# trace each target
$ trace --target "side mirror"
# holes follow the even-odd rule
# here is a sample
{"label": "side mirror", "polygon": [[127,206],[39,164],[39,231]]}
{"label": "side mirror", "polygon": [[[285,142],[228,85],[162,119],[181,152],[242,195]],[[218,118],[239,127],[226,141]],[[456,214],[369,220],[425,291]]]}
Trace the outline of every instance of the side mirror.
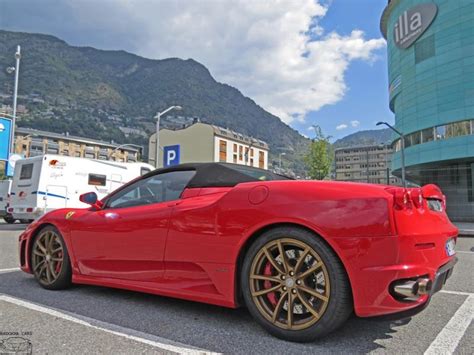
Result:
{"label": "side mirror", "polygon": [[98,198],[96,193],[94,192],[87,192],[89,193],[85,193],[79,196],[79,200],[82,202],[92,206],[93,207],[98,208],[98,209],[102,207],[102,205],[101,201],[98,201]]}

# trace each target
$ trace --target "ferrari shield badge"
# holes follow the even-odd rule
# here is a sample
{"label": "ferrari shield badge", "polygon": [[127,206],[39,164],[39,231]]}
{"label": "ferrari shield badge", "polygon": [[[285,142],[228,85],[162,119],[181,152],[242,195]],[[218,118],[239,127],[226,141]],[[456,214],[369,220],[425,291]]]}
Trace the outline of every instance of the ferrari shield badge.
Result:
{"label": "ferrari shield badge", "polygon": [[65,216],[66,220],[67,219],[73,218],[72,217],[75,213],[75,211],[69,211]]}

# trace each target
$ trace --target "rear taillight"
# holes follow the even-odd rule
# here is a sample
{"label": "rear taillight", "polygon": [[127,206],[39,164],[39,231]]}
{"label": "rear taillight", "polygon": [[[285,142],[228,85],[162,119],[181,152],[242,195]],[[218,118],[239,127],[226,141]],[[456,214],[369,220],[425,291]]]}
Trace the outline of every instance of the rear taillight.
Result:
{"label": "rear taillight", "polygon": [[414,189],[410,189],[408,192],[411,200],[415,207],[418,208],[423,207],[423,197],[422,190],[418,188]]}
{"label": "rear taillight", "polygon": [[8,208],[8,210],[6,210],[10,213],[12,213],[14,210],[14,208],[10,208],[12,207]]}
{"label": "rear taillight", "polygon": [[423,197],[422,190],[418,188],[410,189],[406,189],[399,187],[395,187],[393,188],[389,188],[385,190],[390,193],[394,196],[394,205],[397,209],[401,209],[422,208],[423,206]]}
{"label": "rear taillight", "polygon": [[26,212],[30,212],[28,213],[33,212],[33,208],[28,208],[27,207]]}
{"label": "rear taillight", "polygon": [[394,206],[399,209],[406,209],[411,207],[410,197],[406,189],[400,188],[389,188],[385,190],[392,194],[394,198]]}

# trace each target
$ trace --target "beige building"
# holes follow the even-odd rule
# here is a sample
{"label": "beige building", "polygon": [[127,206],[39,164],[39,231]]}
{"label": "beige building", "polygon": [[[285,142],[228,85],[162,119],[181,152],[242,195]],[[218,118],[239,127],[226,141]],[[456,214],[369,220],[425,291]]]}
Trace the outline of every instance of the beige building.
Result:
{"label": "beige building", "polygon": [[131,146],[123,146],[102,141],[73,136],[66,134],[60,134],[32,129],[24,128],[16,128],[15,133],[15,153],[30,157],[46,154],[53,154],[104,160],[111,160],[123,162],[134,162],[138,161],[139,155],[139,148]]}
{"label": "beige building", "polygon": [[[195,162],[222,162],[233,163],[257,167],[264,169],[268,169],[268,157],[269,147],[265,142],[227,129],[212,125],[203,123],[196,123],[188,127],[177,130],[161,129],[159,140],[160,149],[158,162],[160,167],[176,164]],[[149,138],[149,163],[155,166],[156,148],[156,133]]]}
{"label": "beige building", "polygon": [[367,146],[340,148],[335,150],[335,180],[342,181],[367,182],[381,184],[387,184],[387,178],[390,184],[394,184],[398,183],[397,178],[391,175],[391,159],[393,152],[393,148],[389,145],[375,145],[373,146]]}

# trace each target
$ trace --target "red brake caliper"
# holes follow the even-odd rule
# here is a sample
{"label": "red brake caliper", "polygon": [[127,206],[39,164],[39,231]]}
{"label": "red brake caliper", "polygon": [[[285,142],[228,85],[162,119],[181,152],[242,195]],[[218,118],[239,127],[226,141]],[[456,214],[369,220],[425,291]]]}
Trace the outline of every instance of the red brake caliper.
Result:
{"label": "red brake caliper", "polygon": [[[275,306],[277,305],[277,300],[275,292],[272,292],[267,294],[267,297],[272,305]],[[272,276],[272,267],[270,263],[268,261],[267,263],[264,270],[264,275],[267,276]],[[272,287],[272,285],[270,281],[264,281],[264,288],[267,289]]]}

